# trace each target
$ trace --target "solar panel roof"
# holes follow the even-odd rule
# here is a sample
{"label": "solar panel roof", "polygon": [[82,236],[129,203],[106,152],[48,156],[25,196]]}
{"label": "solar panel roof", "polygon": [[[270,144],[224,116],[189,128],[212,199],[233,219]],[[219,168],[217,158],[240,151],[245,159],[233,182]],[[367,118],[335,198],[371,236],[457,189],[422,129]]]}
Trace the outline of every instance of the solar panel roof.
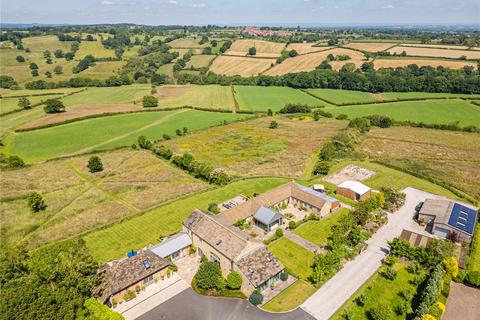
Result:
{"label": "solar panel roof", "polygon": [[452,209],[448,224],[453,227],[465,232],[471,235],[473,235],[475,225],[477,218],[477,211],[471,208],[462,205],[457,203],[455,203]]}

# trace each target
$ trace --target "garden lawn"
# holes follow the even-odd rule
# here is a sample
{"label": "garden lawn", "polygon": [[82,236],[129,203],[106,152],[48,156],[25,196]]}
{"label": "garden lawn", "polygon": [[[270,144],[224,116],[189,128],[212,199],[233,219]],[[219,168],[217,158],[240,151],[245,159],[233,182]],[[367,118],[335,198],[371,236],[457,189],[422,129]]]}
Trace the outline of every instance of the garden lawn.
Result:
{"label": "garden lawn", "polygon": [[275,256],[285,267],[287,272],[292,274],[302,279],[307,280],[311,273],[311,266],[313,263],[314,257],[314,253],[284,237],[274,242],[268,246],[269,249]]}
{"label": "garden lawn", "polygon": [[182,223],[194,209],[206,209],[211,202],[220,203],[239,194],[251,195],[255,192],[261,193],[287,182],[289,179],[279,178],[257,178],[237,181],[226,186],[203,192],[190,197],[178,200],[149,211],[143,214],[102,229],[90,233],[83,237],[93,256],[100,263],[123,257],[130,250],[135,249],[139,249],[149,244],[155,244],[160,241],[160,237],[169,235],[180,231]]}
{"label": "garden lawn", "polygon": [[321,247],[325,245],[331,229],[334,225],[340,222],[349,212],[349,209],[343,208],[338,211],[318,221],[311,221],[304,224],[294,230],[293,232],[298,235],[311,242],[316,244]]}
{"label": "garden lawn", "polygon": [[467,101],[459,99],[447,99],[443,100],[408,101],[363,105],[336,107],[328,107],[324,109],[334,115],[345,114],[350,118],[360,117],[377,114],[387,116],[399,121],[405,121],[422,122],[430,124],[448,124],[458,122],[460,126],[479,125],[480,121],[480,108]]}
{"label": "garden lawn", "polygon": [[190,132],[221,124],[225,121],[232,121],[248,116],[229,113],[218,113],[186,109],[181,110],[134,113],[89,119],[38,130],[16,133],[12,133],[5,141],[7,153],[18,155],[28,161],[39,161],[76,153],[82,153],[102,149],[131,145],[137,142],[138,136],[144,135],[153,140],[161,139],[164,133],[174,137],[176,129],[187,127]]}
{"label": "garden lawn", "polygon": [[322,99],[324,99],[335,104],[344,104],[366,102],[374,102],[375,98],[373,94],[369,92],[353,91],[349,90],[331,89],[308,89],[307,92]]}
{"label": "garden lawn", "polygon": [[310,106],[320,106],[325,105],[325,103],[299,90],[287,87],[278,87],[270,86],[272,87],[252,86],[235,86],[235,95],[241,110],[264,111],[270,109],[273,111],[278,111],[288,103],[306,104]]}
{"label": "garden lawn", "polygon": [[[408,291],[414,294],[416,290],[416,286],[409,283],[410,280],[414,279],[416,275],[407,272],[405,263],[399,262],[394,267],[397,272],[397,276],[395,280],[391,281],[384,278],[380,273],[386,267],[383,266],[368,280],[364,284],[342,307],[338,309],[331,319],[336,320],[345,319],[343,314],[348,313],[351,315],[350,319],[366,319],[368,311],[380,303],[389,305],[392,309],[390,319],[405,319],[407,314],[397,315],[393,310],[394,306],[406,301],[398,294],[403,291]],[[354,299],[363,294],[366,298],[366,304],[362,307],[357,305]],[[409,300],[407,303],[407,313],[412,312]],[[423,269],[419,275],[422,276],[426,273]]]}
{"label": "garden lawn", "polygon": [[312,295],[316,290],[313,286],[306,282],[302,280],[298,280],[264,305],[262,309],[273,312],[284,312],[292,310],[296,308],[305,301],[308,297]]}

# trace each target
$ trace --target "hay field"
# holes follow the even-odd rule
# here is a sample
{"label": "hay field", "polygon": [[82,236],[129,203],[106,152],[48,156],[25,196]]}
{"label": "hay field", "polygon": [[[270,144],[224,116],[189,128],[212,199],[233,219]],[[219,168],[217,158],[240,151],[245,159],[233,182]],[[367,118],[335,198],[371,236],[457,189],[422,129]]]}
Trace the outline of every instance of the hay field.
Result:
{"label": "hay field", "polygon": [[96,62],[94,66],[87,69],[78,74],[82,77],[87,77],[102,80],[106,80],[114,74],[118,72],[122,67],[122,66],[126,64],[126,61],[104,61],[100,62]]}
{"label": "hay field", "polygon": [[343,104],[363,102],[372,102],[376,101],[374,94],[368,92],[354,91],[350,90],[328,89],[307,89],[306,91],[315,96],[337,104]]}
{"label": "hay field", "polygon": [[[31,248],[42,244],[71,237],[127,217],[140,211],[189,193],[208,188],[208,185],[166,164],[148,152],[126,149],[99,154],[104,165],[104,171],[92,174],[87,171],[86,165],[89,156],[85,156],[48,162],[17,170],[4,172],[0,184],[3,190],[0,202],[0,215],[2,223],[1,233],[2,243],[12,244],[24,240]],[[42,213],[32,213],[27,205],[26,196],[33,191],[39,192],[44,198],[48,208]]]}
{"label": "hay field", "polygon": [[189,152],[198,160],[206,162],[216,168],[223,168],[231,174],[242,176],[274,176],[300,177],[310,160],[313,153],[317,150],[331,137],[342,128],[346,126],[347,122],[322,118],[320,121],[292,120],[286,117],[276,117],[279,127],[273,130],[268,128],[272,118],[267,117],[244,122],[239,122],[224,126],[216,127],[163,143],[178,152]]}
{"label": "hay field", "polygon": [[271,86],[267,87],[257,86],[237,86],[234,87],[235,95],[241,110],[263,111],[266,112],[269,108],[273,111],[278,111],[288,103],[293,103],[306,104],[312,106],[324,105],[325,103],[299,90],[287,87],[277,87]]}
{"label": "hay field", "polygon": [[167,44],[173,48],[203,48],[208,46],[209,44],[208,42],[202,45],[199,44],[200,38],[195,39],[193,38],[182,38],[171,41]]}
{"label": "hay field", "polygon": [[190,51],[194,54],[196,55],[200,55],[202,53],[202,49],[200,48],[173,48],[168,51],[173,52],[178,52],[179,56],[179,58],[183,57],[184,54]]}
{"label": "hay field", "polygon": [[273,76],[306,71],[312,71],[323,61],[324,61],[329,54],[338,55],[348,55],[352,58],[346,61],[334,61],[330,62],[333,68],[337,70],[347,63],[354,63],[358,67],[367,60],[361,52],[342,48],[336,48],[334,49],[306,55],[301,55],[291,58],[286,59],[286,60],[263,73],[265,75]]}
{"label": "hay field", "polygon": [[275,63],[276,59],[265,59],[244,57],[228,56],[218,56],[213,62],[209,70],[215,73],[219,74],[223,74],[229,76],[239,75],[244,77],[255,76],[268,69],[271,65]]}
{"label": "hay field", "polygon": [[353,42],[346,45],[344,46],[346,47],[358,50],[372,52],[376,52],[383,51],[394,46],[394,44],[388,43],[384,43],[378,42],[380,43],[370,42],[365,43],[357,42]]}
{"label": "hay field", "polygon": [[216,56],[214,55],[195,55],[191,57],[191,58],[187,63],[185,69],[187,69],[192,68],[190,67],[197,68],[208,67],[210,63]]}
{"label": "hay field", "polygon": [[332,48],[333,47],[323,46],[313,46],[317,44],[315,43],[289,43],[286,49],[288,51],[292,50],[296,50],[299,54],[304,54],[313,52],[317,52],[327,50]]}
{"label": "hay field", "polygon": [[462,126],[477,125],[480,123],[480,108],[467,101],[459,99],[448,99],[443,100],[407,101],[352,106],[332,107],[328,107],[324,109],[335,115],[346,114],[351,118],[377,114],[389,116],[395,120],[421,122],[428,123],[447,124],[457,122]]}
{"label": "hay field", "polygon": [[387,51],[393,54],[394,53],[399,54],[405,51],[407,55],[414,56],[437,57],[450,58],[455,58],[457,59],[465,55],[467,59],[480,59],[480,51],[468,50],[450,50],[433,48],[429,48],[409,47],[397,46]]}
{"label": "hay field", "polygon": [[432,59],[418,58],[406,58],[402,57],[388,58],[378,57],[373,61],[375,69],[386,68],[391,68],[404,67],[409,65],[414,64],[418,65],[419,67],[424,66],[428,66],[435,67],[442,66],[446,68],[456,69],[460,69],[466,66],[471,66],[475,67],[477,63],[469,61],[451,60]]}
{"label": "hay field", "polygon": [[117,115],[83,120],[47,128],[24,132],[12,133],[4,141],[5,145],[4,152],[8,154],[16,154],[26,161],[31,162],[39,161],[67,155],[70,155],[125,146],[130,146],[137,141],[138,136],[144,135],[153,140],[161,139],[164,133],[174,137],[176,130],[186,127],[192,132],[234,120],[248,118],[249,116],[230,113],[219,113],[186,109],[180,110],[147,112]]}
{"label": "hay field", "polygon": [[77,105],[104,104],[129,104],[142,99],[144,95],[150,94],[150,85],[146,84],[134,84],[134,85],[115,87],[91,87],[86,90],[64,98],[63,101],[68,111],[68,107]]}
{"label": "hay field", "polygon": [[221,109],[234,110],[235,108],[232,91],[230,86],[210,85],[166,85],[157,87],[157,95],[160,107],[176,107],[189,106],[216,109]]}
{"label": "hay field", "polygon": [[373,159],[377,159],[419,174],[445,182],[475,197],[480,200],[480,156],[480,135],[472,133],[445,131],[421,128],[401,127],[395,127],[386,129],[372,129],[362,143],[361,150]]}
{"label": "hay field", "polygon": [[433,48],[448,49],[467,50],[480,50],[480,47],[471,47],[459,45],[455,45],[435,44],[419,44],[407,43],[403,43],[402,46],[409,47],[418,47]]}
{"label": "hay field", "polygon": [[103,46],[99,37],[95,35],[96,41],[83,41],[80,43],[80,47],[78,51],[75,55],[75,59],[81,59],[87,55],[91,55],[97,58],[105,58],[110,57],[115,58],[115,51],[112,49],[108,49]]}
{"label": "hay field", "polygon": [[226,51],[225,55],[240,55],[244,56],[248,54],[248,50],[252,47],[256,47],[256,56],[261,57],[279,57],[286,44],[262,40],[252,39],[242,39],[234,41],[229,50]]}
{"label": "hay field", "polygon": [[165,74],[169,76],[172,80],[174,78],[174,74],[173,69],[174,63],[167,63],[169,64],[165,64],[159,67],[157,71],[158,74]]}

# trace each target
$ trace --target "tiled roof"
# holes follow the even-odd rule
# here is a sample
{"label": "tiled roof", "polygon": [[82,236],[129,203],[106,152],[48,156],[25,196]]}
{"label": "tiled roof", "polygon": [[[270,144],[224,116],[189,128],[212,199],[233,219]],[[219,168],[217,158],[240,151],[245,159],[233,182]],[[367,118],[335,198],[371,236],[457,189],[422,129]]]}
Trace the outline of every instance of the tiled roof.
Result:
{"label": "tiled roof", "polygon": [[128,258],[116,261],[103,265],[100,269],[102,271],[103,275],[102,283],[105,290],[104,297],[107,297],[123,290],[133,285],[167,267],[171,264],[168,260],[162,258],[147,249],[130,258]]}
{"label": "tiled roof", "polygon": [[259,243],[253,243],[248,240],[248,236],[235,230],[219,221],[214,217],[197,209],[191,213],[191,214],[184,222],[185,227],[189,229],[204,241],[223,254],[232,261],[234,261],[246,252],[259,245]]}
{"label": "tiled roof", "polygon": [[176,252],[192,244],[192,241],[189,236],[185,233],[181,232],[173,236],[154,246],[149,248],[152,252],[158,255],[163,258],[167,257]]}
{"label": "tiled roof", "polygon": [[239,259],[236,264],[240,270],[252,284],[255,287],[257,287],[275,275],[284,270],[284,267],[278,259],[264,246],[246,255]]}

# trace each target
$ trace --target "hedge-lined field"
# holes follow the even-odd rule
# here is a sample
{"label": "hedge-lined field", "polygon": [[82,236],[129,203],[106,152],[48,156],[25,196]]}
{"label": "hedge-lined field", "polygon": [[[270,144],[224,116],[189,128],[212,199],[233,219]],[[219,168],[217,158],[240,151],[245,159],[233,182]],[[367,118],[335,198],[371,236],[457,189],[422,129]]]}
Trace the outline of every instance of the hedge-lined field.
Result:
{"label": "hedge-lined field", "polygon": [[273,111],[278,111],[288,103],[305,104],[312,106],[326,105],[325,103],[301,91],[287,87],[276,87],[246,86],[235,86],[235,95],[241,110],[266,111],[270,109]]}
{"label": "hedge-lined field", "polygon": [[189,106],[216,109],[235,110],[235,105],[232,91],[230,86],[210,85],[198,86],[200,85],[165,85],[157,87],[157,95],[160,107],[176,107]]}
{"label": "hedge-lined field", "polygon": [[183,220],[196,208],[205,210],[211,202],[220,203],[239,194],[251,195],[255,192],[264,192],[284,183],[288,182],[288,179],[280,178],[257,178],[234,182],[226,186],[211,190],[183,199],[165,205],[128,220],[116,224],[106,228],[95,231],[83,237],[93,256],[100,263],[123,257],[131,249],[137,250],[149,244],[155,244],[159,242],[161,236],[166,236],[180,231]]}
{"label": "hedge-lined field", "polygon": [[89,119],[43,129],[12,134],[6,138],[6,149],[7,153],[18,155],[28,161],[38,161],[75,153],[130,145],[136,143],[138,136],[145,135],[151,139],[161,139],[164,133],[174,137],[176,129],[182,129],[186,127],[191,131],[202,129],[215,125],[221,124],[225,121],[233,121],[248,116],[229,113],[218,113],[186,109],[180,110],[136,113]]}
{"label": "hedge-lined field", "polygon": [[310,89],[306,90],[313,95],[326,100],[332,102],[336,104],[344,104],[366,102],[373,102],[376,100],[374,94],[367,92],[356,91],[348,90],[326,89]]}
{"label": "hedge-lined field", "polygon": [[355,106],[329,107],[325,108],[326,111],[330,112],[334,115],[345,114],[350,118],[360,117],[377,114],[387,116],[399,121],[404,121],[423,122],[429,124],[449,124],[454,122],[458,122],[460,126],[477,125],[480,123],[480,108],[467,101],[459,99],[450,99],[446,100],[407,101],[376,104],[359,105]]}
{"label": "hedge-lined field", "polygon": [[62,99],[65,106],[81,105],[90,104],[117,104],[132,103],[135,101],[141,100],[143,96],[150,94],[150,85],[142,84],[117,87],[96,87],[88,88],[84,91],[67,97]]}

